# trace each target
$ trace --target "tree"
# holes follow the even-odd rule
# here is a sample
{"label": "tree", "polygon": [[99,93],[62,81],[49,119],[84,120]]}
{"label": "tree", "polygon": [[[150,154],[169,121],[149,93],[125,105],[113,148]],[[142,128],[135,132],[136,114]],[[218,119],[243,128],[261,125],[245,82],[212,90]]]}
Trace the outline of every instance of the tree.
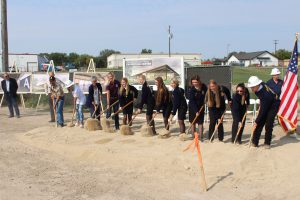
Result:
{"label": "tree", "polygon": [[292,52],[289,51],[284,49],[280,49],[276,51],[275,55],[279,60],[290,59]]}
{"label": "tree", "polygon": [[108,57],[113,54],[120,54],[120,52],[115,50],[109,49],[105,49],[101,51],[100,52],[99,56],[95,58],[96,62],[96,66],[102,68],[108,67],[107,66],[107,57]]}
{"label": "tree", "polygon": [[141,53],[144,54],[151,54],[152,52],[152,50],[150,49],[145,49],[147,48],[143,49],[142,49]]}
{"label": "tree", "polygon": [[79,56],[77,60],[79,69],[80,67],[84,67],[84,68],[88,67],[89,62],[92,57],[93,59],[93,57],[87,54],[83,54]]}

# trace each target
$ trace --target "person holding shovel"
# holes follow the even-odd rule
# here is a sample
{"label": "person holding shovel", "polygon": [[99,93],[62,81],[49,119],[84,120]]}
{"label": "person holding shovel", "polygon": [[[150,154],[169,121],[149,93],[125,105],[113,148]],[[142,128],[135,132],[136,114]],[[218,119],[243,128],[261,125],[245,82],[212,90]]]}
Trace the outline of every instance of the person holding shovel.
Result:
{"label": "person holding shovel", "polygon": [[53,105],[53,108],[56,113],[56,122],[58,126],[63,127],[64,125],[63,109],[64,103],[64,99],[65,97],[63,89],[61,85],[56,82],[56,78],[53,76],[52,75],[49,79],[51,87],[50,88]]}
{"label": "person holding shovel", "polygon": [[162,110],[163,119],[164,123],[166,129],[169,130],[168,121],[169,118],[171,114],[172,108],[173,107],[171,99],[171,95],[168,89],[165,85],[163,80],[162,77],[157,77],[155,80],[155,84],[157,87],[156,102],[156,110],[159,114]]}
{"label": "person holding shovel", "polygon": [[[119,102],[121,107],[120,108],[123,112],[123,125],[127,125],[127,123],[131,122],[132,118],[133,110],[133,103],[132,103],[128,106],[125,108],[124,106],[131,102],[132,101],[136,101],[136,100],[138,96],[138,90],[133,86],[129,85],[128,79],[124,77],[121,81],[121,86],[119,92]],[[130,123],[129,126],[132,126],[132,123]]]}
{"label": "person holding shovel", "polygon": [[[106,94],[107,105],[107,109],[106,118],[109,118],[111,115],[111,111],[112,109],[115,114],[119,109],[119,103],[115,103],[118,101],[118,96],[119,90],[121,86],[120,82],[117,80],[115,80],[115,76],[113,72],[109,72],[107,76],[109,82],[106,88],[107,96]],[[119,130],[120,127],[119,122],[119,115],[117,114],[113,116],[113,118],[115,122],[115,129],[118,130]],[[111,109],[111,105],[113,105],[112,107]]]}
{"label": "person holding shovel", "polygon": [[215,138],[212,138],[212,137],[215,131],[216,125],[218,125],[218,137],[219,141],[223,141],[224,137],[223,121],[223,117],[226,110],[226,106],[225,99],[226,97],[230,106],[232,101],[229,89],[224,86],[218,85],[216,81],[212,80],[210,80],[208,90],[206,94],[205,101],[207,103],[209,114],[210,123],[209,124],[209,130],[208,139],[212,139],[211,141]]}
{"label": "person holding shovel", "polygon": [[237,143],[240,144],[243,142],[241,141],[244,128],[246,119],[245,119],[248,106],[250,105],[250,97],[248,89],[245,87],[244,83],[241,83],[236,86],[236,92],[233,94],[232,99],[232,106],[231,108],[233,120],[232,127],[232,141],[230,142],[234,143],[236,138]]}
{"label": "person holding shovel", "polygon": [[100,112],[102,100],[102,87],[100,83],[98,83],[97,78],[98,77],[93,76],[91,79],[91,83],[93,83],[89,86],[88,103],[87,102],[89,109],[90,107],[90,115],[92,119],[94,116],[98,116],[98,120],[100,120]]}
{"label": "person holding shovel", "polygon": [[172,96],[172,100],[173,106],[171,115],[169,120],[172,121],[178,110],[178,116],[177,116],[180,129],[180,134],[182,134],[186,135],[185,132],[185,125],[184,120],[186,119],[187,105],[184,89],[180,88],[179,85],[179,81],[176,79],[172,79],[170,84],[173,89]]}
{"label": "person holding shovel", "polygon": [[[205,99],[205,95],[207,91],[207,86],[200,81],[200,76],[196,75],[191,78],[191,84],[192,86],[189,92],[189,121],[191,124],[191,131],[193,136],[196,131],[196,124],[198,125],[199,137],[201,139],[203,139],[203,131],[204,113]],[[201,108],[201,112],[199,114],[199,112]],[[193,124],[193,120],[195,124]],[[196,118],[195,122],[194,120]]]}
{"label": "person holding shovel", "polygon": [[76,126],[80,126],[80,128],[84,128],[84,126],[83,119],[84,121],[83,106],[84,106],[86,102],[86,98],[84,94],[78,85],[73,82],[69,80],[68,80],[66,84],[66,89],[67,87],[68,91],[72,93],[73,97],[73,112],[74,114],[76,110],[76,117],[77,121],[75,125]]}
{"label": "person holding shovel", "polygon": [[[54,113],[53,104],[51,96],[51,85],[49,81],[45,84],[45,91],[48,96],[48,101],[50,113],[50,119],[49,123],[55,122],[55,116],[54,116],[55,114]],[[49,72],[49,77],[53,76],[54,78],[55,74],[54,72],[53,72]]]}
{"label": "person holding shovel", "polygon": [[278,111],[278,102],[277,104],[278,95],[274,92],[263,82],[259,78],[255,76],[251,76],[248,81],[248,87],[251,88],[252,92],[260,99],[260,106],[258,114],[253,126],[254,132],[253,130],[253,135],[251,143],[252,148],[253,147],[258,147],[259,141],[263,127],[265,127],[265,138],[264,145],[266,149],[269,149],[271,144],[274,121]]}
{"label": "person holding shovel", "polygon": [[147,107],[146,116],[147,125],[148,124],[152,127],[153,133],[154,134],[156,134],[154,120],[152,120],[153,116],[153,111],[155,106],[155,102],[154,93],[152,89],[153,88],[150,88],[146,80],[146,76],[145,75],[141,75],[139,78],[140,85],[141,83],[142,85],[142,94],[141,101],[138,108],[137,112],[139,115],[142,111],[143,107],[146,103]]}

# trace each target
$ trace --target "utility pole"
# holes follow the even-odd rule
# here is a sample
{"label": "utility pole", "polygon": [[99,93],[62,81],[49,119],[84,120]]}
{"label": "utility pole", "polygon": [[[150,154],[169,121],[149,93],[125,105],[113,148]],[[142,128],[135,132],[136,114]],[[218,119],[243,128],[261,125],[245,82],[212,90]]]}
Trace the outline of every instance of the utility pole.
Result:
{"label": "utility pole", "polygon": [[226,54],[227,58],[229,54],[229,50],[230,44],[227,44],[227,56]]}
{"label": "utility pole", "polygon": [[7,24],[7,4],[6,0],[1,0],[1,30],[2,48],[2,71],[8,72],[9,71],[8,56],[8,41]]}
{"label": "utility pole", "polygon": [[277,50],[277,45],[279,40],[272,40],[274,41],[275,51],[274,53],[276,54]]}
{"label": "utility pole", "polygon": [[171,40],[173,37],[173,33],[171,32],[171,28],[170,24],[168,29],[169,39],[169,57],[171,57]]}

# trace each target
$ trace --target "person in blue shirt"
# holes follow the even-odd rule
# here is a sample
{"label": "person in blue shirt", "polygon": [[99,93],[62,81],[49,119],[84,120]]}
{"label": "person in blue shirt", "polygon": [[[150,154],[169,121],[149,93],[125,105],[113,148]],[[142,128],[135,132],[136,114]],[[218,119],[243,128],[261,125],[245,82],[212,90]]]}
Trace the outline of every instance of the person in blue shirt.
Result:
{"label": "person in blue shirt", "polygon": [[[247,109],[250,104],[250,97],[248,89],[245,87],[244,83],[239,83],[236,88],[236,92],[232,95],[232,106],[231,108],[233,120],[232,127],[232,143],[234,143],[237,133],[238,135],[239,134],[237,138],[237,143],[240,144],[242,143],[241,138],[242,140],[242,134],[244,129],[245,123],[245,119],[243,123],[243,118],[245,114],[247,111]],[[240,132],[238,133],[238,132],[239,127],[240,128]]]}
{"label": "person in blue shirt", "polygon": [[280,98],[279,98],[281,94],[281,89],[283,85],[283,80],[279,79],[280,72],[279,69],[275,68],[273,68],[271,72],[272,77],[273,78],[268,81],[267,81],[266,85],[275,93],[276,93],[278,97],[277,102],[278,108],[280,104]]}
{"label": "person in blue shirt", "polygon": [[172,100],[173,106],[170,118],[171,121],[178,111],[177,119],[178,117],[178,122],[180,129],[180,134],[185,134],[185,125],[184,120],[186,119],[187,105],[186,99],[185,96],[184,89],[180,88],[179,85],[179,81],[176,79],[172,79],[171,82],[170,86],[173,88],[172,96]]}
{"label": "person in blue shirt", "polygon": [[278,96],[264,83],[259,78],[255,76],[251,76],[248,81],[248,87],[251,88],[252,92],[260,99],[260,105],[257,117],[253,126],[254,130],[253,137],[251,142],[253,147],[258,147],[259,141],[263,127],[265,127],[265,140],[264,145],[266,149],[269,149],[271,144],[273,128],[274,120],[278,110],[277,101]]}
{"label": "person in blue shirt", "polygon": [[[191,128],[192,136],[196,131],[196,125],[198,125],[199,137],[199,138],[203,138],[203,131],[204,113],[205,109],[204,107],[205,101],[205,97],[207,90],[207,86],[200,81],[200,76],[196,75],[191,78],[191,84],[192,86],[189,92],[189,106],[188,104],[189,110],[189,122],[192,123],[195,117],[197,117],[194,126],[193,124]],[[203,106],[201,113],[199,113],[199,109]]]}
{"label": "person in blue shirt", "polygon": [[228,101],[228,104],[231,105],[231,101],[232,101],[229,89],[224,86],[220,85],[219,86],[215,80],[210,80],[209,85],[208,92],[207,90],[205,101],[207,103],[209,114],[210,121],[208,138],[209,140],[212,136],[214,132],[216,124],[219,123],[218,130],[218,137],[219,141],[223,141],[224,137],[224,131],[222,119],[221,119],[226,109],[225,97]]}

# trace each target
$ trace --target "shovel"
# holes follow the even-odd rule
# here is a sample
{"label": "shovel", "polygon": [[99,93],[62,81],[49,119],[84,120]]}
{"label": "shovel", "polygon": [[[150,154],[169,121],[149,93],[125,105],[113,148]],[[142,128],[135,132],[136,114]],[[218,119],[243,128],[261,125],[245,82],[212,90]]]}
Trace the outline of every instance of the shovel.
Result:
{"label": "shovel", "polygon": [[245,121],[247,113],[247,111],[246,111],[243,117],[242,122],[242,126],[240,126],[236,135],[234,142],[235,145],[238,137],[241,133],[240,134],[243,125]]}
{"label": "shovel", "polygon": [[213,139],[216,132],[217,132],[218,128],[221,124],[222,122],[223,124],[222,120],[223,121],[224,116],[226,112],[226,110],[225,110],[220,119],[220,122],[218,122],[212,135],[210,139],[210,141],[211,143]]}
{"label": "shovel", "polygon": [[204,108],[204,106],[203,104],[198,112],[199,114],[195,116],[195,117],[192,122],[189,128],[186,133],[187,135],[194,124],[201,113]]}

